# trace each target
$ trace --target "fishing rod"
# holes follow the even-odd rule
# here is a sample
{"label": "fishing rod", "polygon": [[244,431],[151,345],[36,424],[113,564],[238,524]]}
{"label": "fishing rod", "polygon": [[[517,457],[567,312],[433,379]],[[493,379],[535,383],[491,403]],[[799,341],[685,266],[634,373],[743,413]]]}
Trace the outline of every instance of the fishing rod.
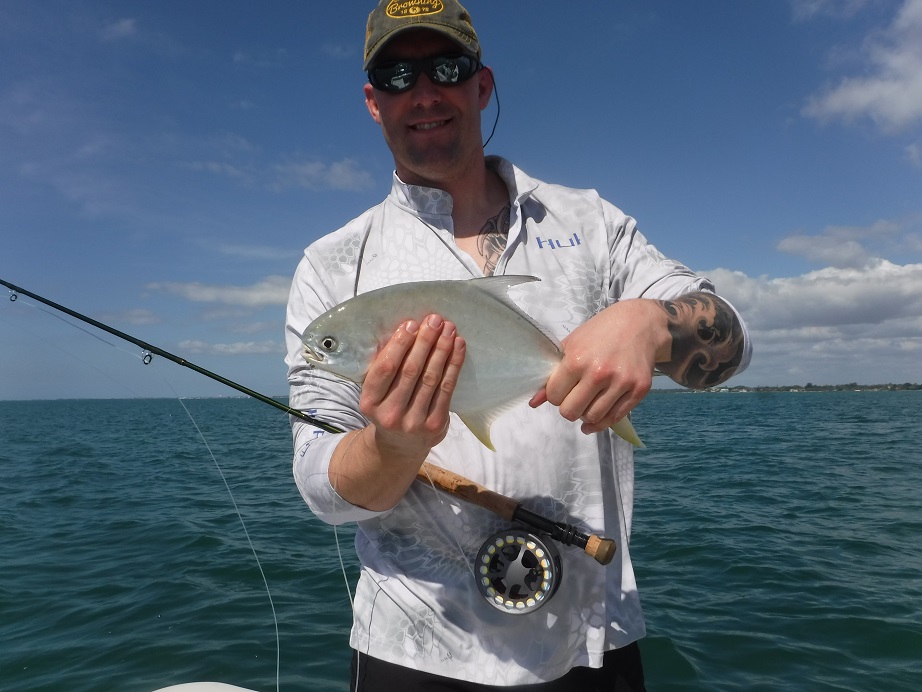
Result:
{"label": "fishing rod", "polygon": [[145,351],[141,361],[146,365],[151,363],[153,355],[157,355],[221,383],[262,402],[268,404],[297,417],[316,427],[332,433],[339,433],[345,431],[315,418],[304,412],[290,407],[272,398],[255,391],[199,366],[187,360],[89,317],[4,280],[0,278],[0,283],[11,290],[10,301],[16,301],[16,294],[22,294],[99,329],[138,346]]}
{"label": "fishing rod", "polygon": [[[604,566],[609,564],[613,558],[617,548],[614,540],[580,532],[575,526],[564,522],[556,522],[526,509],[516,500],[490,490],[462,476],[424,461],[417,476],[420,481],[430,483],[438,489],[495,513],[508,521],[516,521],[545,534],[565,545],[574,545],[582,549],[591,557]],[[2,279],[0,283],[11,291],[10,300],[15,301],[19,293],[67,315],[144,349],[142,362],[149,365],[154,354],[223,384],[261,402],[265,403],[296,417],[315,427],[331,433],[344,433],[343,429],[321,420],[199,366],[183,358]]]}

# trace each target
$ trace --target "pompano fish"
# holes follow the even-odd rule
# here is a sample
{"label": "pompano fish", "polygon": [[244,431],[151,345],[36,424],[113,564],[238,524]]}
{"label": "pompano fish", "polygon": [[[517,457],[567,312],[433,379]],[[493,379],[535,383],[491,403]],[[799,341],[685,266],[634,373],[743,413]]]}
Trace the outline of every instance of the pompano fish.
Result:
{"label": "pompano fish", "polygon": [[[302,334],[306,360],[316,367],[361,384],[371,361],[379,349],[405,320],[423,321],[429,314],[437,314],[454,323],[466,343],[466,354],[450,407],[484,445],[493,450],[490,434],[491,424],[501,413],[538,392],[562,357],[561,345],[508,297],[508,289],[515,285],[540,280],[535,277],[510,275],[461,280],[427,281],[398,284],[370,291],[347,300],[315,319]],[[644,447],[629,419],[625,417],[611,427],[616,434],[632,444]]]}

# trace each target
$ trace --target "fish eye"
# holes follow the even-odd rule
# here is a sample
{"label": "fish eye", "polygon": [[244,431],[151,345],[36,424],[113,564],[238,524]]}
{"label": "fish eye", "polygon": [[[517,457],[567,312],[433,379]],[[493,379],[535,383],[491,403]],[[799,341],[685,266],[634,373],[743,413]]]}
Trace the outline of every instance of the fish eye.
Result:
{"label": "fish eye", "polygon": [[325,336],[320,339],[319,343],[321,347],[326,351],[333,351],[337,349],[338,345],[338,341],[334,337],[330,336]]}

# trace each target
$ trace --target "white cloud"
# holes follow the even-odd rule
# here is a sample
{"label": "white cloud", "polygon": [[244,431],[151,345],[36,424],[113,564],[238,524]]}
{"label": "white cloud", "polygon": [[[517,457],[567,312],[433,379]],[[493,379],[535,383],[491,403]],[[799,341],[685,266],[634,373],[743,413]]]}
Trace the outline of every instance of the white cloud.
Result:
{"label": "white cloud", "polygon": [[257,152],[261,149],[248,139],[240,135],[227,130],[219,132],[211,138],[209,145],[223,154],[229,156],[241,152],[246,152],[248,153]]}
{"label": "white cloud", "polygon": [[216,175],[221,175],[241,180],[250,178],[249,173],[238,166],[226,162],[210,161],[191,161],[180,164],[182,167],[189,170],[210,173]]}
{"label": "white cloud", "polygon": [[209,150],[203,158],[180,163],[183,168],[217,175],[264,186],[277,192],[292,188],[301,188],[316,192],[328,190],[361,191],[373,187],[373,176],[355,161],[350,159],[328,162],[319,160],[294,161],[290,160],[280,163],[268,164],[258,161],[259,149],[243,138],[229,133],[223,133],[202,148]]}
{"label": "white cloud", "polygon": [[799,21],[805,21],[821,15],[839,18],[850,18],[863,9],[869,4],[868,0],[791,0],[792,7],[795,19]]}
{"label": "white cloud", "polygon": [[76,208],[80,214],[90,217],[103,216],[129,216],[134,210],[134,191],[116,176],[110,174],[99,166],[89,166],[79,165],[73,160],[66,160],[22,163],[19,168],[19,173],[27,179],[44,184],[53,189]]}
{"label": "white cloud", "polygon": [[858,268],[826,268],[799,276],[786,278],[750,277],[740,272],[718,269],[706,273],[716,283],[719,293],[730,301],[744,317],[753,337],[754,349],[753,363],[740,381],[747,384],[844,383],[856,381],[868,384],[922,381],[922,264],[899,265],[879,259],[875,265]]}
{"label": "white cloud", "polygon": [[221,131],[200,141],[192,140],[185,143],[184,150],[199,148],[204,156],[200,159],[181,162],[180,166],[188,170],[204,172],[251,183],[260,175],[255,171],[258,167],[253,163],[241,159],[252,158],[260,153],[260,148],[244,137],[229,131]]}
{"label": "white cloud", "polygon": [[196,354],[222,355],[227,356],[278,353],[284,353],[285,347],[280,342],[269,340],[258,342],[248,342],[218,343],[212,344],[199,340],[186,340],[178,343],[182,352]]}
{"label": "white cloud", "polygon": [[922,167],[922,140],[908,144],[906,148],[906,154],[909,161],[915,166]]}
{"label": "white cloud", "polygon": [[116,313],[109,313],[97,316],[97,319],[106,323],[125,323],[135,325],[147,325],[158,324],[162,321],[158,316],[146,309],[133,309],[124,312]]}
{"label": "white cloud", "polygon": [[198,283],[161,282],[148,284],[147,289],[173,294],[194,302],[218,303],[250,307],[260,307],[274,305],[286,305],[289,293],[291,277],[270,276],[250,286],[210,285]]}
{"label": "white cloud", "polygon": [[327,164],[321,161],[295,162],[275,165],[276,189],[284,189],[290,187],[299,187],[314,191],[328,189],[357,191],[369,188],[373,185],[373,178],[369,172],[361,169],[357,163],[349,158]]}
{"label": "white cloud", "polygon": [[297,252],[293,252],[291,248],[286,248],[256,245],[234,244],[223,244],[218,246],[217,251],[224,255],[247,259],[264,260],[275,260],[290,261],[292,257],[297,256]]}
{"label": "white cloud", "polygon": [[279,320],[273,321],[251,322],[244,322],[237,324],[228,326],[228,330],[234,333],[243,334],[257,334],[261,332],[270,332],[281,333],[282,325]]}
{"label": "white cloud", "polygon": [[285,62],[287,58],[287,51],[283,49],[269,50],[271,49],[256,49],[252,50],[237,50],[233,56],[233,63],[248,67],[263,69],[276,68],[281,67]]}
{"label": "white cloud", "polygon": [[860,268],[826,268],[791,278],[752,278],[740,273],[717,269],[711,276],[721,292],[742,311],[753,327],[762,330],[843,327],[854,325],[873,327],[922,316],[922,264],[898,265],[880,259],[876,265]]}
{"label": "white cloud", "polygon": [[812,236],[794,235],[782,239],[778,244],[778,249],[783,252],[804,257],[812,261],[827,263],[836,267],[857,267],[866,266],[869,261],[868,253],[861,244],[853,240],[841,242],[834,238],[827,236]]}
{"label": "white cloud", "polygon": [[103,41],[114,41],[132,37],[136,35],[138,30],[138,24],[136,19],[124,18],[107,23],[100,31],[100,36]]}
{"label": "white cloud", "polygon": [[336,44],[327,42],[320,47],[321,51],[326,55],[337,60],[343,60],[351,58],[355,55],[357,51],[355,46],[351,42],[347,44]]}
{"label": "white cloud", "polygon": [[[862,117],[870,117],[883,131],[892,132],[901,130],[922,119],[922,0],[906,0],[890,26],[878,35],[869,36],[862,50],[869,67],[865,74],[844,77],[838,84],[809,99],[804,109],[806,115],[822,120],[837,118],[851,120]],[[827,5],[821,2],[812,4]]]}
{"label": "white cloud", "polygon": [[780,251],[807,259],[818,264],[841,268],[856,268],[876,266],[881,257],[895,255],[922,256],[922,244],[915,229],[920,227],[919,219],[909,218],[899,221],[881,219],[868,226],[829,226],[819,235],[791,235],[781,239],[776,246]]}

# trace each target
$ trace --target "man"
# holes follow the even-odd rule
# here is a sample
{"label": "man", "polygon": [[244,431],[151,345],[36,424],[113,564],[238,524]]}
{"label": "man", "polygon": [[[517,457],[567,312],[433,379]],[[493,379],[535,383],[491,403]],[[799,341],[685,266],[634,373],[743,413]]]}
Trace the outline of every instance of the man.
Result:
{"label": "man", "polygon": [[[751,352],[742,321],[706,280],[658,253],[636,229],[635,221],[591,191],[568,189],[534,180],[502,158],[484,156],[479,118],[493,91],[493,73],[480,64],[481,48],[467,11],[456,2],[383,2],[369,16],[365,46],[366,104],[392,153],[396,167],[391,195],[381,204],[307,248],[292,284],[287,327],[290,403],[350,432],[333,436],[293,419],[295,479],[304,498],[319,518],[333,524],[357,521],[356,548],[363,566],[354,602],[353,690],[505,689],[530,690],[643,690],[643,674],[636,642],[645,633],[628,547],[633,496],[632,447],[607,429],[629,413],[650,390],[654,367],[688,387],[714,386],[746,366]],[[302,355],[301,334],[312,319],[355,294],[404,281],[468,278],[494,274],[530,274],[542,279],[515,296],[524,309],[563,339],[564,357],[542,390],[498,419],[491,434],[497,452],[488,451],[449,411],[451,395],[465,359],[464,335],[439,315],[404,323],[373,359],[361,388],[309,366]],[[537,511],[618,540],[615,562],[604,568],[573,548],[562,548],[562,578],[556,594],[541,609],[522,615],[504,614],[479,594],[471,564],[485,539],[509,525],[485,510],[451,499],[414,479],[425,460],[466,476]]]}

